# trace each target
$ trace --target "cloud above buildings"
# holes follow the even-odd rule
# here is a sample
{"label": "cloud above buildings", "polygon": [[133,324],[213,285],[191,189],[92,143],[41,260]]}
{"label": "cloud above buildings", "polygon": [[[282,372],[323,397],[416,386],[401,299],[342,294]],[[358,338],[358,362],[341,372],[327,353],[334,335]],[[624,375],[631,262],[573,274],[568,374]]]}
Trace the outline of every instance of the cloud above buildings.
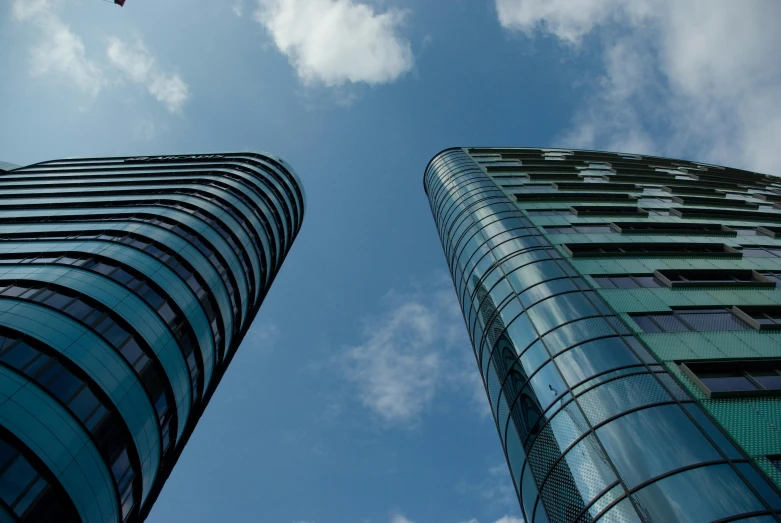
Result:
{"label": "cloud above buildings", "polygon": [[278,50],[286,56],[298,77],[306,85],[322,85],[330,87],[361,83],[374,85],[392,82],[411,69],[415,63],[409,41],[399,34],[405,18],[405,11],[392,8],[378,14],[372,6],[350,0],[259,0],[259,7],[254,17],[268,32]]}
{"label": "cloud above buildings", "polygon": [[75,33],[63,20],[58,13],[58,3],[51,0],[14,0],[11,6],[12,17],[15,21],[28,24],[38,29],[37,41],[30,50],[30,71],[33,76],[52,75],[62,82],[92,97],[96,96],[109,85],[116,84],[120,76],[144,87],[156,100],[164,104],[170,112],[180,113],[189,96],[189,87],[178,73],[167,73],[157,65],[155,58],[139,37],[128,43],[116,37],[108,37],[106,52],[107,63],[88,57],[87,47],[81,36]]}
{"label": "cloud above buildings", "polygon": [[104,73],[99,65],[86,57],[86,50],[83,42],[58,15],[52,0],[14,0],[11,7],[14,20],[31,24],[39,30],[40,38],[30,51],[30,60],[31,74],[38,76],[51,74],[72,85],[79,90],[91,96],[97,95],[107,83]]}
{"label": "cloud above buildings", "polygon": [[504,29],[531,37],[543,35],[553,38],[575,56],[595,50],[601,57],[601,70],[591,78],[591,89],[564,138],[567,146],[606,149],[687,157],[767,172],[777,170],[781,165],[773,147],[781,141],[781,114],[771,109],[781,106],[781,62],[770,59],[781,46],[781,34],[776,29],[776,21],[781,18],[781,3],[771,0],[748,0],[737,3],[730,0],[606,0],[591,2],[576,0],[496,0],[498,20]]}
{"label": "cloud above buildings", "polygon": [[[464,390],[478,402],[478,394],[471,391],[483,386],[474,366],[474,360],[459,307],[451,285],[444,285],[444,276],[439,281],[411,291],[389,293],[383,301],[387,308],[380,316],[365,319],[361,344],[346,348],[340,358],[340,366],[346,378],[353,384],[360,402],[380,419],[386,427],[408,428],[417,424],[426,410],[443,390]],[[484,388],[479,403],[482,410],[486,407]]]}
{"label": "cloud above buildings", "polygon": [[109,62],[129,80],[144,87],[153,97],[165,105],[168,110],[173,113],[180,113],[184,104],[188,99],[190,95],[188,86],[178,73],[169,73],[164,71],[158,66],[155,58],[142,41],[138,37],[129,43],[115,37],[109,37],[106,51]]}

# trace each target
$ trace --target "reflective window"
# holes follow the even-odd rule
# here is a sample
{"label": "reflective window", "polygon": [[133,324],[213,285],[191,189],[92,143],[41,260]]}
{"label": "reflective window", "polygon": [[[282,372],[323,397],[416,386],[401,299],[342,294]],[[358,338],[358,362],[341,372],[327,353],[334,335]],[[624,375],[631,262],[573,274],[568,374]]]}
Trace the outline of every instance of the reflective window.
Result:
{"label": "reflective window", "polygon": [[[152,403],[156,407],[157,415],[163,438],[163,448],[168,449],[169,435],[175,429],[176,419],[174,409],[169,408],[173,403],[173,394],[162,366],[151,348],[135,330],[118,315],[96,300],[84,296],[70,300],[61,311],[77,321],[87,326],[100,335],[122,355],[138,376]],[[23,349],[27,345],[23,341],[8,349],[1,359],[15,368],[20,369],[31,363],[37,369],[43,360],[32,362],[25,360],[35,353]],[[37,291],[28,296],[28,300],[40,303],[48,303],[52,296],[68,296],[62,292],[71,292],[51,283],[45,289],[38,283],[30,282],[26,288]],[[5,291],[0,282],[0,296],[6,296]],[[58,387],[65,387],[67,383],[63,382]],[[26,285],[20,281],[19,285]]]}
{"label": "reflective window", "polygon": [[661,474],[697,463],[722,459],[717,451],[677,405],[664,405],[646,408],[624,415],[597,429],[597,435],[629,488],[634,487]]}
{"label": "reflective window", "polygon": [[[80,518],[70,499],[58,484],[52,484],[42,476],[43,468],[29,451],[9,435],[2,433],[0,437],[0,499],[16,516],[26,521],[56,521],[65,523],[80,522]],[[6,520],[0,512],[1,521],[14,521],[10,517]],[[47,470],[44,475],[49,475]]]}
{"label": "reflective window", "polygon": [[728,465],[724,464],[697,468],[675,474],[645,487],[634,494],[635,499],[652,521],[677,522],[712,521],[739,514],[765,510],[761,503]]}
{"label": "reflective window", "polygon": [[587,342],[568,350],[556,357],[556,361],[565,379],[570,386],[574,386],[590,377],[616,368],[641,364],[620,337],[611,337]]}
{"label": "reflective window", "polygon": [[[128,449],[135,452],[130,433],[121,417],[107,400],[98,400],[103,397],[102,392],[87,376],[77,376],[66,368],[76,371],[75,367],[59,353],[31,339],[26,339],[19,333],[4,329],[0,335],[5,338],[18,341],[0,355],[0,362],[11,367],[32,380],[57,399],[77,417],[88,429],[96,446],[111,470],[124,503],[123,518],[128,518],[134,505],[132,481],[138,473],[128,455]],[[23,459],[15,462],[6,474],[0,474],[0,493],[5,493],[3,500],[10,505],[17,503],[36,474],[32,467]],[[34,499],[26,499],[25,508],[31,504]]]}

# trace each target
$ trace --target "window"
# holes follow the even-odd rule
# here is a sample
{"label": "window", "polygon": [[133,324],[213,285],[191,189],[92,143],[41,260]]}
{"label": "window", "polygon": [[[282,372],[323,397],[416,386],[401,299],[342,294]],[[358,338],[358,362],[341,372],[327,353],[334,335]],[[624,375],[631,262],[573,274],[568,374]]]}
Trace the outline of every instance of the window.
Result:
{"label": "window", "polygon": [[592,233],[609,233],[614,232],[608,224],[571,224],[573,225],[560,227],[552,226],[548,226],[544,227],[545,232],[549,234],[564,234],[583,233],[587,234]]}
{"label": "window", "polygon": [[781,360],[768,360],[731,360],[697,361],[684,362],[679,365],[681,369],[708,397],[713,398],[736,396],[756,396],[781,395]]}
{"label": "window", "polygon": [[627,202],[635,198],[628,194],[616,193],[611,193],[603,191],[595,191],[593,192],[549,192],[541,194],[533,192],[521,193],[515,193],[514,196],[517,201],[548,201],[552,202],[567,201],[571,201],[575,202],[582,201]]}
{"label": "window", "polygon": [[732,308],[732,312],[757,330],[781,330],[781,306],[741,306]]}
{"label": "window", "polygon": [[655,272],[656,277],[665,285],[672,288],[707,287],[775,287],[776,283],[768,278],[753,270],[717,270],[696,269],[692,270],[659,270]]}
{"label": "window", "polygon": [[647,288],[660,287],[663,285],[655,279],[653,275],[611,275],[593,276],[593,278],[600,288],[606,288],[610,289],[617,288],[623,289],[640,288]]}
{"label": "window", "polygon": [[781,221],[781,213],[773,212],[747,211],[742,210],[706,208],[675,208],[671,210],[671,214],[685,218],[710,218],[722,221],[728,219],[733,219],[747,221],[767,221],[776,222]]}
{"label": "window", "polygon": [[611,227],[622,234],[666,234],[709,235],[736,236],[735,230],[720,224],[696,223],[679,223],[643,222],[616,222],[611,224]]}
{"label": "window", "polygon": [[698,196],[672,196],[672,202],[688,205],[699,205],[713,207],[727,207],[747,209],[755,209],[759,206],[741,199],[740,200],[724,198],[718,198]]}
{"label": "window", "polygon": [[637,242],[623,243],[616,242],[612,243],[575,243],[561,244],[565,251],[573,257],[602,256],[611,256],[615,257],[626,256],[634,257],[646,255],[659,256],[687,256],[740,257],[740,252],[724,244],[708,243],[643,243]]}
{"label": "window", "polygon": [[745,257],[781,257],[781,247],[767,246],[749,246],[741,248],[741,251]]}
{"label": "window", "polygon": [[607,205],[603,206],[574,205],[570,208],[575,215],[612,216],[639,216],[644,217],[648,215],[648,211],[634,206]]}
{"label": "window", "polygon": [[647,313],[629,314],[642,332],[650,333],[663,332],[686,332],[690,331],[699,332],[750,330],[753,326],[727,308],[720,307],[709,309],[681,309],[665,313]]}
{"label": "window", "polygon": [[567,215],[571,214],[570,209],[527,209],[526,211],[529,216],[548,216],[563,215]]}

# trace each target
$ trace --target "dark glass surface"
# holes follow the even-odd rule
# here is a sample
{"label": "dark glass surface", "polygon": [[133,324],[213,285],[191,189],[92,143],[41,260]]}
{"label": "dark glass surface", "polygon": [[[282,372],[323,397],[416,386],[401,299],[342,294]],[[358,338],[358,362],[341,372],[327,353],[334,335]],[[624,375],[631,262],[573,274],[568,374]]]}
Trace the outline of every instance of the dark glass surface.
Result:
{"label": "dark glass surface", "polygon": [[747,378],[739,372],[717,372],[709,373],[697,374],[698,378],[710,391],[715,392],[750,391],[758,388]]}
{"label": "dark glass surface", "polygon": [[650,333],[663,332],[661,328],[649,317],[644,315],[631,315],[632,319],[638,326],[642,332]]}
{"label": "dark glass surface", "polygon": [[640,364],[639,360],[635,357],[620,337],[610,337],[587,342],[571,349],[557,356],[556,361],[565,379],[570,386],[574,386],[592,376],[615,368]]}
{"label": "dark glass surface", "polygon": [[781,390],[781,375],[774,371],[751,371],[750,374],[754,380],[758,382],[764,389],[771,390]]}
{"label": "dark glass surface", "polygon": [[642,409],[622,416],[597,429],[597,433],[606,450],[628,487],[632,488],[661,474],[697,463],[721,459],[721,456],[677,405],[663,405]]}
{"label": "dark glass surface", "polygon": [[729,516],[763,510],[765,508],[727,464],[697,468],[679,473],[660,480],[638,491],[634,496],[643,511],[653,522],[676,523],[705,523]]}

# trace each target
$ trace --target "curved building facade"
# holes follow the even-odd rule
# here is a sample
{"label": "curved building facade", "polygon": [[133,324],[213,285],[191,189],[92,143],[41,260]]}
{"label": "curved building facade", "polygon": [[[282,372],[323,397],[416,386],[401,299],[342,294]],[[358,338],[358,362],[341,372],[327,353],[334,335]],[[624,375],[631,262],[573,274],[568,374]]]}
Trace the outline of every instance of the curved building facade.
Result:
{"label": "curved building facade", "polygon": [[[781,222],[781,186],[777,178],[690,162],[607,153],[537,149],[453,148],[438,154],[426,168],[424,184],[524,517],[525,522],[606,522],[781,521],[781,497],[777,489],[781,440],[777,424],[781,417],[781,341],[772,318],[780,312],[781,291],[761,272],[775,268],[769,257],[749,254],[761,242],[768,251],[776,236],[760,232],[763,222]],[[743,215],[725,211],[740,208]]]}
{"label": "curved building facade", "polygon": [[144,520],[255,316],[301,226],[306,201],[300,181],[287,163],[269,154],[237,153],[231,154],[59,160],[30,165],[0,174],[0,431],[0,521],[44,521],[100,523]]}

